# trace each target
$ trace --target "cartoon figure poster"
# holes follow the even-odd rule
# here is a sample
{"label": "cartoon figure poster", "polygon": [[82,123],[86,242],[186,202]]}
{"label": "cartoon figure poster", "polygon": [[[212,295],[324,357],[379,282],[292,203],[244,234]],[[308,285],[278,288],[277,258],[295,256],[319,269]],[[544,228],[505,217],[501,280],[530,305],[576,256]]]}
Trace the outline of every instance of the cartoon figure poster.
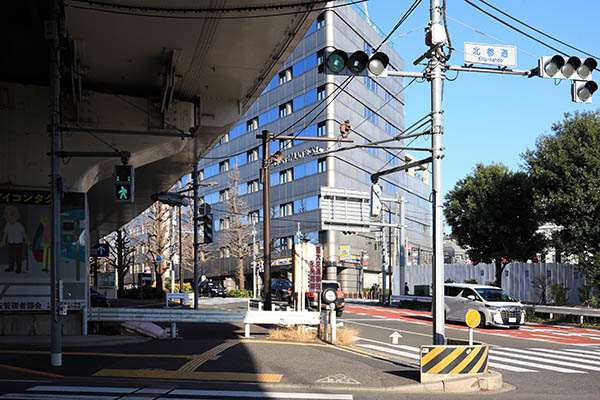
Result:
{"label": "cartoon figure poster", "polygon": [[[31,310],[45,310],[50,308],[50,274],[52,259],[51,197],[49,192],[41,191],[0,190],[0,311]],[[87,259],[85,219],[85,195],[81,193],[66,193],[62,202],[61,225],[61,256],[63,287],[63,300],[68,303],[69,308],[81,308],[85,303],[87,275]]]}

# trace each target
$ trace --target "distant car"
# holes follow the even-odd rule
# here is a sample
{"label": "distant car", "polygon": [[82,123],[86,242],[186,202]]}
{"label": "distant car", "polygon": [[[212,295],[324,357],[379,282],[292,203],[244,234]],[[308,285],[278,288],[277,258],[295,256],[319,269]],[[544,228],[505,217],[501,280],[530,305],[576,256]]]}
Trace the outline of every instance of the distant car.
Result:
{"label": "distant car", "polygon": [[106,296],[99,292],[94,288],[90,286],[90,306],[93,307],[110,307],[110,303]]}
{"label": "distant car", "polygon": [[220,283],[211,281],[201,281],[198,285],[198,293],[200,297],[205,296],[215,297],[219,296],[222,297],[226,297],[226,291],[224,287]]}
{"label": "distant car", "polygon": [[[341,318],[345,304],[345,295],[339,283],[335,281],[322,281],[321,302],[321,309],[325,309],[328,308],[336,310],[336,316]],[[306,293],[308,309],[318,309],[319,300],[318,293]]]}
{"label": "distant car", "polygon": [[[292,282],[286,279],[276,278],[271,278],[271,299],[277,301],[284,301],[291,305],[293,297],[292,298],[293,291]],[[265,289],[263,285],[260,290],[261,297]]]}

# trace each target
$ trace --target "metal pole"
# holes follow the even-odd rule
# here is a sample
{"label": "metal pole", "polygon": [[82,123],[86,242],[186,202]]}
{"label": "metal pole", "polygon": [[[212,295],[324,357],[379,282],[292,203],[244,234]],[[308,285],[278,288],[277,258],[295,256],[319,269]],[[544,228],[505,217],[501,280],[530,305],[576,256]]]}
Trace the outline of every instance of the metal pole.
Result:
{"label": "metal pole", "polygon": [[258,293],[258,289],[257,285],[258,283],[256,278],[257,270],[258,270],[256,260],[256,235],[255,222],[253,218],[252,221],[252,225],[253,247],[253,266],[252,270],[253,274],[253,296],[256,300]]}
{"label": "metal pole", "polygon": [[199,252],[198,217],[199,217],[198,210],[198,205],[199,201],[198,194],[198,179],[197,162],[195,159],[192,174],[193,196],[193,232],[194,240],[193,238],[194,258],[194,280],[192,285],[194,293],[194,309],[198,309],[198,291],[199,267],[198,263],[199,259]]}
{"label": "metal pole", "polygon": [[182,243],[182,222],[181,209],[182,205],[178,206],[178,220],[179,228],[178,226],[179,234],[179,277],[180,282],[179,293],[183,293],[184,280],[182,264],[183,264]]}
{"label": "metal pole", "polygon": [[[443,248],[442,205],[442,135],[443,131],[442,120],[442,71],[445,65],[445,60],[441,48],[433,51],[428,67],[431,72],[432,143],[433,215],[433,299],[434,303],[433,312],[433,345],[445,345],[444,309],[444,281]],[[441,13],[440,0],[431,0],[430,14],[431,31],[443,30],[440,21]],[[437,45],[432,44],[432,49]]]}
{"label": "metal pole", "polygon": [[269,157],[268,140],[271,134],[266,130],[262,130],[263,161],[262,169],[263,177],[263,217],[264,223],[263,227],[264,255],[263,259],[264,267],[263,281],[264,287],[263,295],[264,299],[265,310],[271,311],[271,276],[270,267],[271,263],[270,246],[270,190]]}
{"label": "metal pole", "polygon": [[399,241],[398,245],[399,257],[399,263],[400,267],[399,270],[400,292],[403,296],[407,294],[405,289],[406,275],[406,239],[405,216],[405,204],[406,200],[401,196],[400,203],[399,233]]}
{"label": "metal pole", "polygon": [[61,80],[59,68],[60,62],[60,48],[59,31],[62,24],[62,9],[59,0],[54,0],[52,6],[52,12],[50,24],[46,24],[46,36],[49,41],[49,71],[50,79],[49,102],[49,127],[51,139],[51,179],[50,186],[52,201],[52,249],[51,254],[52,260],[50,286],[51,328],[51,366],[62,366],[62,317],[59,310],[62,301],[60,288],[61,280],[61,199],[63,194],[60,161],[57,155],[62,146],[60,132],[58,128],[60,124],[60,96]]}

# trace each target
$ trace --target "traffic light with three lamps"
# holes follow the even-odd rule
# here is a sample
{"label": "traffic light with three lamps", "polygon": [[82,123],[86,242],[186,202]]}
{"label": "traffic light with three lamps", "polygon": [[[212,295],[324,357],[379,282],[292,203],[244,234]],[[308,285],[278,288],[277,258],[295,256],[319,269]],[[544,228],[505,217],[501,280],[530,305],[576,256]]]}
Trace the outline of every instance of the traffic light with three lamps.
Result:
{"label": "traffic light with three lamps", "polygon": [[592,58],[583,59],[576,57],[564,57],[560,55],[540,57],[538,69],[539,69],[539,77],[546,78],[572,80],[572,101],[580,103],[591,103],[593,93],[598,89],[598,85],[592,80],[592,72],[598,65],[596,60]]}
{"label": "traffic light with three lamps", "polygon": [[202,217],[203,221],[203,225],[204,237],[203,243],[208,244],[213,243],[213,225],[214,223],[212,214],[207,214]]}
{"label": "traffic light with three lamps", "polygon": [[334,50],[325,52],[325,72],[338,75],[359,75],[386,76],[387,67],[389,64],[389,58],[385,53],[377,52],[370,57],[363,51],[356,51],[351,54],[339,49]]}

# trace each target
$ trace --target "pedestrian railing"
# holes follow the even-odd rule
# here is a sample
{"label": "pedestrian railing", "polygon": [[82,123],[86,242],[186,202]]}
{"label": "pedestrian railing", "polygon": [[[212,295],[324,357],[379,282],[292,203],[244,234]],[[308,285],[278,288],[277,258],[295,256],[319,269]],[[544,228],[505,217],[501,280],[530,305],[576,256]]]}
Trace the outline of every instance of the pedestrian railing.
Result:
{"label": "pedestrian railing", "polygon": [[238,309],[234,310],[214,309],[185,309],[171,308],[167,309],[145,308],[89,308],[88,321],[101,322],[119,322],[132,321],[162,323],[171,323],[171,336],[175,338],[176,323],[245,323],[245,337],[250,337],[250,324],[313,325],[320,325],[322,321],[325,322],[325,312],[267,311]]}

